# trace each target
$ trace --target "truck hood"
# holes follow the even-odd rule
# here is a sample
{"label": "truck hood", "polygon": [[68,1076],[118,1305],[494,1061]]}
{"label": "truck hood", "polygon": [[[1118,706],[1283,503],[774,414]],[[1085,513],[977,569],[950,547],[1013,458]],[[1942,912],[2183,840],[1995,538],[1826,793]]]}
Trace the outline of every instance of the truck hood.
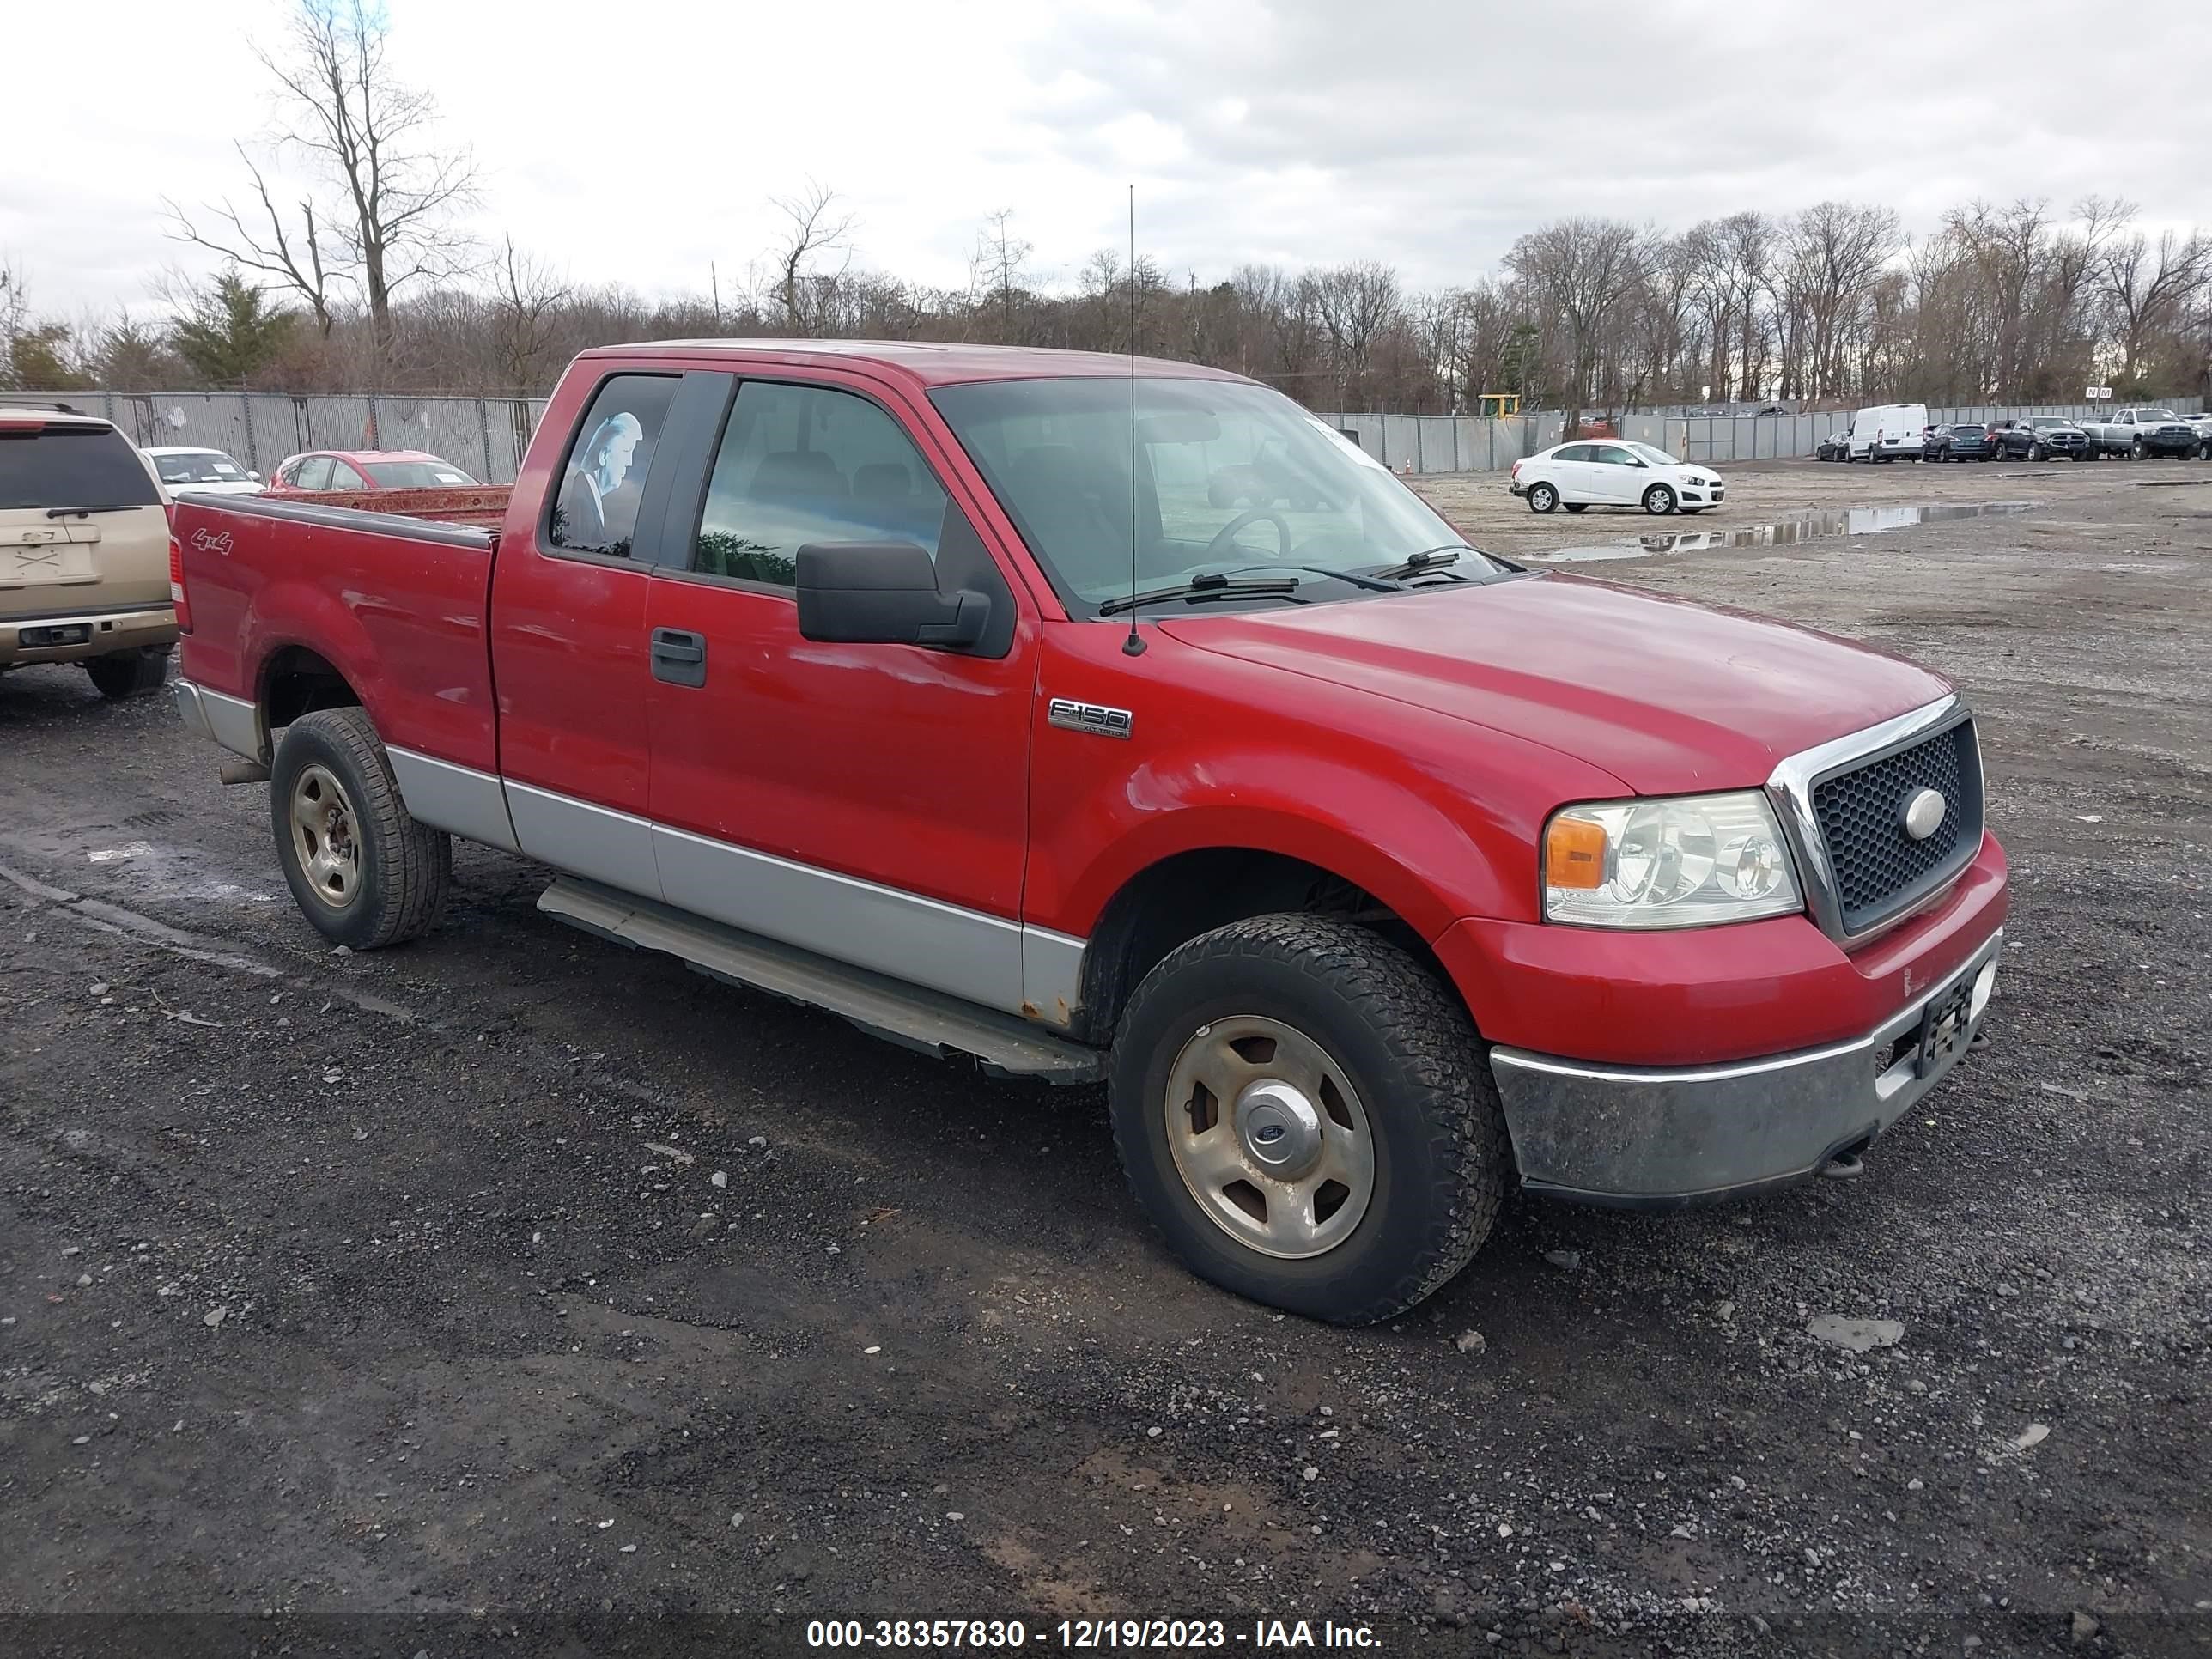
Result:
{"label": "truck hood", "polygon": [[1159,624],[1173,638],[1196,647],[1358,690],[1531,740],[1609,771],[1636,793],[1683,793],[1759,786],[1783,757],[1940,699],[1951,688],[1934,673],[1848,641],[1743,612],[1717,608],[1582,577],[1547,571],[1527,578],[1285,610],[1176,618]]}

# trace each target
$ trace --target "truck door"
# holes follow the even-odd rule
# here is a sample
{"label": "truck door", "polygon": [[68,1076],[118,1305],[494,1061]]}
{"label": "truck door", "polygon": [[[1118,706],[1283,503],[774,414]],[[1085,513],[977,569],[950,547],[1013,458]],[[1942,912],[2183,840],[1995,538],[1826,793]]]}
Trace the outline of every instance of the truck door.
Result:
{"label": "truck door", "polygon": [[[660,882],[667,901],[713,919],[1006,1011],[1018,1010],[1030,716],[1035,676],[1035,622],[975,530],[958,492],[968,486],[916,441],[886,393],[862,377],[728,380],[728,409],[690,506],[672,505],[668,560],[653,582],[639,647],[650,652],[651,807]],[[799,635],[793,580],[799,546],[838,542],[908,542],[931,553],[945,583],[989,588],[1003,605],[1003,636],[973,652],[810,642]]]}
{"label": "truck door", "polygon": [[563,870],[651,897],[659,895],[648,814],[647,595],[674,461],[675,410],[684,384],[678,374],[614,372],[593,387],[548,475],[518,483],[518,494],[535,489],[544,505],[526,538],[510,526],[495,562],[491,648],[500,716],[501,763],[509,813],[520,850]]}

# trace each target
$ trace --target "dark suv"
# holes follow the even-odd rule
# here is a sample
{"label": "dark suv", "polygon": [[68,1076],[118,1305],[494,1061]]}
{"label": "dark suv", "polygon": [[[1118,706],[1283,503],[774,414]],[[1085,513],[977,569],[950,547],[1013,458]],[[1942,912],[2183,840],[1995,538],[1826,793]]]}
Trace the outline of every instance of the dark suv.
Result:
{"label": "dark suv", "polygon": [[1996,452],[1987,428],[1981,424],[1936,425],[1923,441],[1923,459],[1929,460],[1989,461]]}

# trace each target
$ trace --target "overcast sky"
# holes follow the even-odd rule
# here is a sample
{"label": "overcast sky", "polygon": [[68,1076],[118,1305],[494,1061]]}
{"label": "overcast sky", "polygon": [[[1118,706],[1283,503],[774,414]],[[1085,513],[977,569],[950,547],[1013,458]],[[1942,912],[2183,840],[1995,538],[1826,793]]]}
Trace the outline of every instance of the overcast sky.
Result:
{"label": "overcast sky", "polygon": [[[2202,116],[2212,76],[2212,8],[2192,3],[2133,13],[2106,0],[1982,0],[1982,3],[1490,3],[1490,0],[816,0],[799,4],[389,0],[396,64],[438,98],[450,138],[474,149],[484,186],[473,228],[492,239],[504,231],[579,282],[623,281],[650,293],[705,289],[710,262],[738,272],[775,238],[775,198],[817,180],[844,198],[859,264],[957,285],[985,214],[1011,207],[1039,279],[1071,280],[1091,251],[1123,243],[1126,186],[1137,185],[1139,246],[1173,273],[1212,279],[1247,259],[1308,264],[1376,258],[1422,286],[1487,274],[1517,234],[1557,216],[1603,214],[1676,228],[1747,207],[1784,211],[1828,197],[1891,204],[1915,232],[1967,198],[2124,194],[2149,223],[2212,223],[2212,141]],[[68,317],[141,301],[164,264],[210,265],[163,238],[162,195],[199,203],[240,188],[231,141],[266,133],[274,108],[249,42],[280,39],[280,0],[83,1],[13,6],[3,26],[14,106],[0,181],[0,258],[24,271],[38,309]]]}

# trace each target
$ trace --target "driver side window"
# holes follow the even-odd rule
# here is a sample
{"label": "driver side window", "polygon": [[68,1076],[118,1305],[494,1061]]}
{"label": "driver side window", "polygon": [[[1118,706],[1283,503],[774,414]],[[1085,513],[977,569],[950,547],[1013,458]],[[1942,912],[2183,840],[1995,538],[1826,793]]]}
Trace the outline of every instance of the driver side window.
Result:
{"label": "driver side window", "polygon": [[1616,446],[1600,445],[1595,448],[1595,459],[1601,464],[1626,466],[1634,465],[1634,457],[1627,451]]}

